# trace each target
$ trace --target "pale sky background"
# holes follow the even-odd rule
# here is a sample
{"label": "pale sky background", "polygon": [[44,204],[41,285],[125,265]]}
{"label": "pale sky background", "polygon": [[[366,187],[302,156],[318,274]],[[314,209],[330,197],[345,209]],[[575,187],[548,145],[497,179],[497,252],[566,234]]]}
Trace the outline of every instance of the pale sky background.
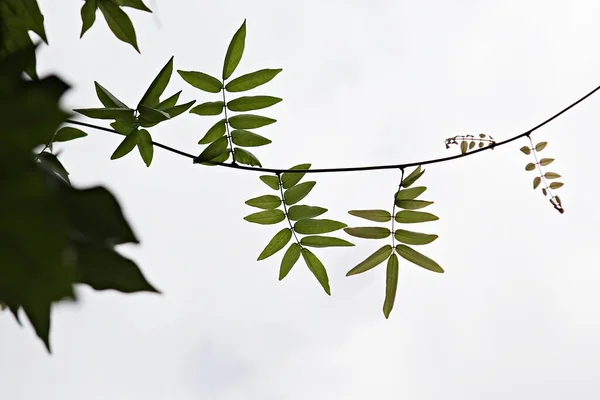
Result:
{"label": "pale sky background", "polygon": [[[597,254],[600,223],[597,150],[600,145],[600,93],[533,135],[535,141],[548,140],[543,156],[557,158],[552,169],[564,176],[565,187],[559,190],[567,213],[560,216],[531,184],[534,174],[523,169],[529,158],[519,152],[524,140],[468,158],[428,167],[421,182],[430,188],[424,197],[437,202],[427,210],[440,216],[440,221],[423,225],[422,230],[441,236],[422,251],[443,265],[447,274],[438,275],[402,261],[395,309],[388,321],[382,316],[386,266],[349,279],[343,275],[382,244],[356,238],[354,248],[314,250],[328,268],[333,296],[327,297],[301,260],[283,282],[276,280],[282,253],[258,263],[256,257],[280,226],[258,226],[241,219],[252,211],[243,201],[270,191],[255,173],[199,166],[157,148],[152,166],[147,169],[136,151],[116,162],[109,159],[121,138],[89,129],[89,137],[61,146],[63,160],[76,186],[105,185],[117,195],[142,244],[122,248],[164,294],[126,295],[80,288],[80,303],[55,307],[51,337],[54,354],[49,356],[29,325],[20,328],[9,313],[0,314],[0,398],[9,400],[250,399],[461,399],[599,399],[600,265]],[[95,79],[133,107],[161,67],[175,54],[175,69],[203,71],[218,76],[229,39],[247,17],[246,50],[235,76],[263,68],[284,68],[283,73],[254,93],[284,97],[283,103],[258,113],[276,118],[280,122],[256,131],[273,139],[273,144],[255,151],[265,166],[287,167],[307,161],[318,167],[399,163],[455,154],[459,149],[445,150],[443,140],[454,135],[487,133],[500,140],[529,129],[600,84],[599,1],[300,1],[155,1],[153,15],[131,10],[142,55],[112,36],[99,12],[95,26],[80,40],[79,2],[41,0],[50,46],[39,51],[39,72],[56,72],[73,85],[64,105],[71,108],[100,107],[92,86]],[[318,184],[305,202],[331,209],[325,216],[359,227],[362,221],[347,214],[350,209],[389,208],[399,177],[398,170],[315,176]],[[217,118],[186,114],[152,129],[153,139],[198,155],[203,147],[196,143]],[[182,100],[214,101],[219,98],[190,87],[175,74],[165,94],[184,89]]]}

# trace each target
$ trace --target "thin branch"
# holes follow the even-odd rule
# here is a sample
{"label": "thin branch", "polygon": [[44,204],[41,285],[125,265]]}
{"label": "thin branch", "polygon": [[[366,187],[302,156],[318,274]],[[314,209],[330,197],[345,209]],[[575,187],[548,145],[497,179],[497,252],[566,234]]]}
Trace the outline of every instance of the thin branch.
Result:
{"label": "thin branch", "polygon": [[[298,169],[294,170],[275,168],[252,167],[238,164],[213,162],[211,164],[234,169],[280,174],[285,172],[292,173],[327,173],[350,172],[380,170],[406,168],[410,167],[440,163],[457,159],[469,156],[501,146],[527,136],[549,123],[579,104],[600,90],[600,85],[593,90],[578,100],[554,115],[529,130],[505,140],[483,148],[478,149],[462,154],[434,159],[418,161],[400,164],[365,166],[329,168],[302,170]],[[197,157],[179,150],[161,144],[156,142],[152,143],[157,146],[172,152],[193,159],[197,164]],[[106,128],[67,119],[67,123],[84,126],[109,132],[121,134],[114,130]]]}

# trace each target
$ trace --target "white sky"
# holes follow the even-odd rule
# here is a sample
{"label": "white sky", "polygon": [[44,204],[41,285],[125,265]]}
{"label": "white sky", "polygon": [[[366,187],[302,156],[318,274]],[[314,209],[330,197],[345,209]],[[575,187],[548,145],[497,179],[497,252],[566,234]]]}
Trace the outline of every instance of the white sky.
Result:
{"label": "white sky", "polygon": [[[120,138],[88,129],[90,136],[63,146],[62,158],[76,186],[105,185],[116,193],[142,244],[121,249],[139,263],[146,275],[165,295],[129,295],[80,289],[80,303],[55,307],[51,337],[54,354],[49,356],[29,325],[20,329],[9,313],[0,314],[0,399],[262,399],[567,399],[594,399],[600,397],[600,367],[599,266],[596,252],[600,214],[597,207],[597,158],[600,93],[533,135],[535,141],[548,140],[543,156],[557,158],[552,169],[564,176],[565,187],[559,190],[567,213],[560,216],[531,184],[534,174],[523,170],[529,159],[518,151],[525,140],[461,160],[429,167],[421,182],[430,188],[423,197],[437,202],[429,209],[441,219],[421,229],[441,236],[422,250],[445,267],[446,275],[434,274],[402,261],[395,309],[387,322],[381,312],[384,295],[385,266],[348,279],[343,275],[382,244],[358,239],[354,248],[314,250],[328,268],[333,296],[327,297],[301,260],[283,282],[276,281],[282,253],[259,263],[255,258],[280,226],[258,226],[241,219],[252,211],[243,201],[270,191],[254,173],[199,166],[156,148],[153,166],[146,168],[136,151],[116,162],[109,159]],[[305,162],[322,167],[395,163],[447,156],[459,149],[444,150],[443,139],[460,134],[488,133],[500,140],[527,130],[600,84],[600,53],[598,49],[600,3],[596,1],[431,1],[415,2],[381,1],[156,1],[154,16],[131,10],[142,54],[112,37],[102,17],[80,41],[79,2],[41,1],[51,46],[39,52],[39,72],[56,72],[74,85],[64,105],[74,108],[99,107],[92,81],[97,80],[125,102],[134,106],[170,55],[175,55],[175,69],[203,71],[218,76],[229,39],[246,17],[248,30],[245,53],[236,75],[264,68],[284,68],[282,73],[255,93],[284,97],[283,103],[258,113],[277,118],[280,122],[256,131],[273,139],[273,144],[255,151],[265,166],[286,167]],[[389,208],[400,175],[397,171],[315,176],[318,184],[305,202],[331,209],[325,216],[359,227],[362,221],[347,214],[350,209]],[[153,139],[197,155],[203,148],[196,143],[217,118],[186,114],[152,129]],[[190,87],[175,74],[166,94],[183,89],[182,100],[214,101],[218,98]]]}

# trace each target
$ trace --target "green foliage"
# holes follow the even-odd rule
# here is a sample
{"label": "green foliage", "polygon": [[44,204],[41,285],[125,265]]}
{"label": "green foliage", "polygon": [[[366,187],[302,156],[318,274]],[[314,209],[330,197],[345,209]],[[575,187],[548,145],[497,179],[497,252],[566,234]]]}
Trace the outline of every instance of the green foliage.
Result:
{"label": "green foliage", "polygon": [[87,134],[79,129],[71,127],[61,127],[56,133],[54,137],[53,142],[64,142],[83,137],[87,136]]}
{"label": "green foliage", "polygon": [[231,81],[225,86],[225,90],[229,92],[238,92],[247,91],[253,89],[270,81],[278,74],[283,70],[281,69],[264,69],[257,71],[243,75]]}
{"label": "green foliage", "polygon": [[227,80],[232,74],[235,70],[241,60],[244,50],[245,45],[246,29],[246,19],[241,26],[236,32],[232,38],[228,47],[225,58],[223,66],[223,70],[222,75],[223,80]]}
{"label": "green foliage", "polygon": [[477,146],[479,150],[486,146],[493,149],[493,148],[496,143],[493,137],[482,133],[475,137],[474,135],[456,136],[449,138],[445,140],[445,144],[447,149],[452,145],[456,144],[460,144],[460,150],[463,155],[467,153],[468,151],[473,150]]}

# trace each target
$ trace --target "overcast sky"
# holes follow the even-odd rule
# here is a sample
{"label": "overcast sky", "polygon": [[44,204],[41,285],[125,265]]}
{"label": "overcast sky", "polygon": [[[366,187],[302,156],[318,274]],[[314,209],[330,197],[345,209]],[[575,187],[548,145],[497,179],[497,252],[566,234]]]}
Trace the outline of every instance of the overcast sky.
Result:
{"label": "overcast sky", "polygon": [[[29,325],[19,327],[8,312],[0,314],[0,398],[9,400],[192,399],[417,399],[595,399],[600,397],[600,315],[600,263],[597,256],[600,221],[597,180],[600,119],[600,93],[534,134],[534,140],[550,142],[542,155],[556,158],[552,169],[564,176],[565,186],[559,190],[566,212],[560,216],[532,185],[533,173],[523,170],[529,159],[518,150],[527,140],[447,163],[430,166],[420,182],[430,187],[423,198],[436,202],[429,210],[441,218],[421,229],[441,236],[422,251],[439,262],[447,272],[441,276],[401,261],[397,301],[389,321],[382,316],[386,266],[347,279],[344,274],[382,244],[356,239],[354,248],[315,249],[329,271],[333,296],[327,296],[301,260],[283,282],[277,282],[281,254],[257,263],[256,257],[280,226],[251,225],[241,218],[253,211],[243,201],[270,192],[255,173],[194,165],[187,159],[156,149],[152,167],[146,168],[136,151],[117,162],[109,159],[121,138],[89,129],[89,137],[65,145],[61,156],[75,186],[106,185],[118,197],[142,244],[121,249],[139,263],[147,278],[165,294],[124,295],[80,288],[80,303],[55,307],[51,339],[54,354],[49,356]],[[398,163],[452,155],[459,149],[444,150],[444,139],[455,135],[487,133],[501,140],[529,129],[600,84],[600,3],[596,1],[338,1],[154,1],[152,15],[130,10],[138,35],[141,55],[112,36],[99,12],[95,26],[80,40],[79,2],[40,1],[51,46],[41,48],[38,60],[40,73],[57,73],[73,85],[64,105],[72,108],[99,107],[92,83],[95,79],[130,106],[136,104],[160,68],[174,55],[175,68],[219,75],[229,39],[247,18],[246,50],[235,75],[263,68],[284,68],[272,82],[253,92],[284,97],[284,102],[260,113],[278,119],[277,124],[259,130],[274,143],[254,151],[266,167],[289,167],[306,161],[321,167]],[[356,226],[365,224],[346,213],[352,209],[388,208],[399,179],[398,170],[314,176],[318,183],[305,202],[331,209],[325,216]],[[155,140],[198,155],[202,148],[196,143],[217,118],[186,114],[150,130]],[[188,86],[175,73],[166,94],[183,89],[182,100],[215,101],[219,98]]]}

